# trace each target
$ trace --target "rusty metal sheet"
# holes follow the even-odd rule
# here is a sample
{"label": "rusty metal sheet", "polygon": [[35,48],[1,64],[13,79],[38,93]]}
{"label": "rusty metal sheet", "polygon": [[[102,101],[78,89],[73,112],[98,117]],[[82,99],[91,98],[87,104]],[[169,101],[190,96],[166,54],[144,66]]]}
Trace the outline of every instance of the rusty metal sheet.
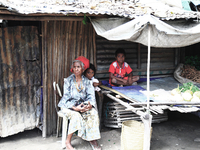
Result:
{"label": "rusty metal sheet", "polygon": [[35,128],[36,124],[36,90],[40,87],[41,81],[41,67],[39,45],[38,34],[38,30],[36,26],[14,26],[10,27],[4,27],[0,28],[0,100],[0,137],[4,137],[15,134],[22,131]]}

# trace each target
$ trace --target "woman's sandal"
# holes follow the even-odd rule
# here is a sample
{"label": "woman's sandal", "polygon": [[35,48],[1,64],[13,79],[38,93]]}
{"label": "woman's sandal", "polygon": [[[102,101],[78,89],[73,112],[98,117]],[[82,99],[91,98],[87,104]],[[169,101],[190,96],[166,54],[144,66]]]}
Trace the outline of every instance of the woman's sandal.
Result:
{"label": "woman's sandal", "polygon": [[92,142],[89,142],[93,150],[101,150],[101,147],[99,146],[95,146],[97,145],[92,144]]}

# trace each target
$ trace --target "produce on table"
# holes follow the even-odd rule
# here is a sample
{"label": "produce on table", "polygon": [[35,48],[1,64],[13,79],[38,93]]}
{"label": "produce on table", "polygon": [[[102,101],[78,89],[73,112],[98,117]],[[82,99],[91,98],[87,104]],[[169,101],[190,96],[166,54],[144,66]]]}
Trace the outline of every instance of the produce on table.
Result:
{"label": "produce on table", "polygon": [[192,95],[193,95],[193,92],[191,90],[187,90],[183,93],[188,93]]}
{"label": "produce on table", "polygon": [[200,102],[200,99],[197,97],[192,96],[194,97],[191,99],[191,102]]}
{"label": "produce on table", "polygon": [[[193,92],[191,90],[193,86],[193,83],[190,88],[190,89],[185,91],[184,94],[187,93],[188,93],[192,96],[191,97],[193,96]],[[185,99],[184,96],[183,99]],[[192,97],[191,99],[189,101],[191,101]],[[187,101],[189,100],[185,100]]]}
{"label": "produce on table", "polygon": [[187,93],[183,93],[182,96],[184,101],[191,101],[191,100],[193,97],[191,93],[185,92]]}
{"label": "produce on table", "polygon": [[196,91],[193,95],[193,97],[191,101],[194,102],[199,102],[200,100],[200,91]]}
{"label": "produce on table", "polygon": [[178,95],[176,94],[181,94],[181,90],[179,88],[179,84],[178,87],[172,90],[171,93],[173,96]]}
{"label": "produce on table", "polygon": [[200,91],[197,91],[192,95],[197,97],[200,98]]}
{"label": "produce on table", "polygon": [[[192,82],[187,82],[189,83],[183,83],[183,85],[179,87],[180,91],[182,88],[182,92],[185,92],[187,90],[191,90],[193,93],[197,91],[200,91],[198,87],[193,84]],[[191,87],[192,87],[192,88],[191,89]]]}
{"label": "produce on table", "polygon": [[195,102],[200,102],[200,92],[199,88],[192,83],[193,82],[189,82],[187,83],[183,83],[183,85],[179,87],[179,86],[171,91],[171,95],[175,96],[176,100],[178,101],[182,101],[182,100],[190,102],[190,101]]}
{"label": "produce on table", "polygon": [[183,101],[184,101],[184,100],[181,94],[178,94],[174,95],[174,100],[177,101],[181,101],[179,102]]}

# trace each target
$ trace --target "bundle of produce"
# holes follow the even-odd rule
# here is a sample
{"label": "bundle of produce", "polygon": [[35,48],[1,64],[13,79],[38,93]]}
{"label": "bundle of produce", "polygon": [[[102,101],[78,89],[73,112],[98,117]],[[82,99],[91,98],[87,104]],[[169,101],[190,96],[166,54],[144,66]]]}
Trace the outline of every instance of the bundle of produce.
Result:
{"label": "bundle of produce", "polygon": [[172,95],[176,97],[177,97],[177,101],[183,100],[186,101],[191,102],[189,101],[196,102],[200,102],[200,92],[199,88],[192,83],[190,82],[186,83],[183,83],[183,85],[179,87],[179,86],[171,91],[171,95]]}
{"label": "bundle of produce", "polygon": [[198,87],[191,82],[187,82],[189,83],[183,83],[183,85],[181,86],[179,86],[179,90],[181,90],[181,92],[184,92],[188,90],[192,91],[193,93],[197,91],[200,91]]}
{"label": "bundle of produce", "polygon": [[200,71],[198,70],[193,66],[188,65],[184,65],[182,69],[182,72],[180,76],[181,76],[185,78],[189,79],[195,82],[200,83]]}

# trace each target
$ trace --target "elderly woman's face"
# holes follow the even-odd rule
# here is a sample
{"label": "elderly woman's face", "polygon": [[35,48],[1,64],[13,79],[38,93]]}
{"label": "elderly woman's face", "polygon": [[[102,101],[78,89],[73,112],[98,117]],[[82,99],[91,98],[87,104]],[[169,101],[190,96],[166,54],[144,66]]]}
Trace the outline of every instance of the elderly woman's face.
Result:
{"label": "elderly woman's face", "polygon": [[76,75],[81,75],[83,72],[84,71],[80,63],[79,62],[75,62],[74,61],[73,66],[72,70],[73,68],[73,73]]}

